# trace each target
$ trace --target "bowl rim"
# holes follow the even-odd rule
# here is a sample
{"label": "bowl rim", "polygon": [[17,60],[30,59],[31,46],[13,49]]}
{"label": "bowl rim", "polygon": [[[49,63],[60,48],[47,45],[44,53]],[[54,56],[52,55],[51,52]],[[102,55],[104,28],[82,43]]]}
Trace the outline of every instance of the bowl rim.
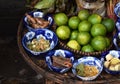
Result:
{"label": "bowl rim", "polygon": [[[120,59],[120,51],[119,50],[109,50],[108,52],[102,54],[102,57],[101,58],[103,59],[103,64],[106,59],[105,58],[107,54],[109,54],[110,52],[113,52],[113,54],[114,54],[115,52],[118,52],[119,56],[118,58]],[[105,72],[107,72],[108,74],[113,74],[114,75],[114,74],[120,74],[120,71],[112,71],[112,70],[110,70],[103,65],[103,68],[104,68]],[[115,57],[115,55],[113,55]],[[111,54],[112,54],[112,53]]]}
{"label": "bowl rim", "polygon": [[[38,55],[44,53],[45,53],[53,49],[54,49],[54,47],[56,47],[58,43],[58,38],[56,34],[52,31],[48,29],[39,29],[41,30],[37,30],[33,32],[34,31],[29,31],[23,35],[22,40],[22,44],[25,49],[29,52],[33,54],[33,53],[37,53],[33,55]],[[24,39],[25,39],[27,34],[29,33],[33,33],[37,34],[35,33],[39,31],[50,31],[52,34],[53,32],[53,34],[56,38],[56,39],[55,43],[53,48],[49,48],[49,50],[46,50],[42,52],[38,52],[31,50],[25,46],[25,44]],[[52,40],[53,40],[53,39],[52,38]]]}
{"label": "bowl rim", "polygon": [[114,35],[113,39],[113,43],[117,50],[120,50],[120,49],[117,43],[117,37],[119,37],[120,35],[120,31],[119,31]]}
{"label": "bowl rim", "polygon": [[[98,59],[97,57],[89,56],[86,56],[82,57],[74,61],[72,69],[72,72],[74,75],[82,80],[93,80],[97,78],[101,73],[103,71],[103,67],[102,60]],[[94,76],[90,77],[85,77],[77,75],[76,71],[75,73],[73,72],[77,70],[75,70],[74,65],[75,64],[77,63],[77,65],[81,63],[82,62],[78,62],[78,60],[88,59],[91,58],[92,58],[98,61],[98,62],[101,66],[100,71],[99,69],[99,73]],[[89,59],[89,61],[90,61],[90,60]],[[101,62],[101,63],[100,64],[100,62]]]}
{"label": "bowl rim", "polygon": [[120,17],[117,12],[118,12],[118,8],[120,8],[120,2],[119,2],[115,5],[114,10],[114,12],[117,17],[120,18]]}
{"label": "bowl rim", "polygon": [[[49,68],[53,71],[57,72],[62,73],[66,72],[71,68],[59,68],[55,66],[52,66],[52,64],[51,65],[49,61],[47,61],[48,59],[49,58],[51,62],[52,63],[51,58],[55,53],[54,52],[58,51],[62,52],[61,51],[65,53],[66,52],[72,55],[68,55],[70,56],[66,58],[71,58],[72,65],[73,63],[75,58],[73,57],[75,57],[73,53],[71,51],[64,49],[55,49],[57,50],[52,50],[48,52],[45,58],[46,63]],[[63,57],[67,57],[65,56],[67,55],[63,56]],[[57,70],[59,71],[56,71]],[[66,71],[64,71],[64,70],[65,70]],[[63,72],[62,72],[62,71],[63,71]]]}

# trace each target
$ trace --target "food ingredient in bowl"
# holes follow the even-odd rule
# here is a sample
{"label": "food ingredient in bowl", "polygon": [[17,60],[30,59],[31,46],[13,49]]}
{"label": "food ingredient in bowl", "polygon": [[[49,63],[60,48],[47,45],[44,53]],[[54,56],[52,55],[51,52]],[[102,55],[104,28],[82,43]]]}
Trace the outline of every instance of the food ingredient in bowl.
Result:
{"label": "food ingredient in bowl", "polygon": [[53,66],[60,68],[71,68],[72,66],[71,60],[68,58],[66,58],[62,56],[52,56],[53,62]]}
{"label": "food ingredient in bowl", "polygon": [[114,57],[110,54],[107,54],[106,56],[106,60],[109,61]]}
{"label": "food ingredient in bowl", "polygon": [[120,64],[116,64],[118,65],[115,65],[115,70],[118,71],[120,70]]}
{"label": "food ingredient in bowl", "polygon": [[82,63],[78,65],[77,64],[76,70],[78,75],[83,76],[84,76],[84,64]]}
{"label": "food ingredient in bowl", "polygon": [[38,17],[33,17],[30,15],[26,13],[25,15],[26,15],[28,23],[30,26],[36,29],[37,28],[45,28],[49,25],[49,21],[46,20],[42,18]]}
{"label": "food ingredient in bowl", "polygon": [[105,67],[108,68],[110,63],[109,61],[105,61],[104,64]]}
{"label": "food ingredient in bowl", "polygon": [[116,57],[114,57],[110,54],[107,54],[106,57],[106,61],[104,62],[104,66],[110,70],[115,71],[120,71],[120,59]]}
{"label": "food ingredient in bowl", "polygon": [[110,62],[111,62],[111,65],[114,65],[120,62],[120,60],[119,59],[114,57],[115,58],[112,58]]}
{"label": "food ingredient in bowl", "polygon": [[50,48],[50,44],[49,40],[47,40],[42,37],[38,38],[40,39],[36,39],[36,38],[32,40],[32,41],[27,43],[27,45],[29,49],[37,52],[41,51],[45,51]]}
{"label": "food ingredient in bowl", "polygon": [[96,76],[94,75],[98,74],[99,70],[97,69],[98,68],[92,65],[86,65],[82,63],[78,65],[77,65],[76,69],[77,73],[79,76],[89,77]]}

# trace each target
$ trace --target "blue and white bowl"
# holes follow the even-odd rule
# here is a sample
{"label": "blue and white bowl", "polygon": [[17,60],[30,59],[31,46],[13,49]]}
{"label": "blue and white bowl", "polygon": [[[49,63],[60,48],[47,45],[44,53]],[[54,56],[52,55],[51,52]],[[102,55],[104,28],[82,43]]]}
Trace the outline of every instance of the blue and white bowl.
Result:
{"label": "blue and white bowl", "polygon": [[118,32],[114,35],[113,39],[113,43],[116,49],[116,50],[120,50],[120,47],[117,41],[117,39],[120,39],[120,32]]}
{"label": "blue and white bowl", "polygon": [[[77,59],[79,60],[75,60],[74,64],[73,62],[73,66],[72,70],[73,74],[82,80],[93,80],[97,78],[101,73],[103,69],[103,66],[102,61],[95,57],[88,56],[90,57],[86,56],[88,57],[84,57]],[[81,64],[82,62],[84,65],[88,65],[92,66],[90,65],[97,67],[97,68],[99,71],[97,75],[90,77],[84,77],[77,74],[76,69],[77,65]]]}
{"label": "blue and white bowl", "polygon": [[[103,64],[104,62],[106,59],[105,59],[107,54],[111,54],[112,56],[120,59],[120,51],[116,50],[110,50],[110,51],[103,53],[102,54]],[[120,74],[120,71],[114,71],[110,70],[104,66],[104,70],[109,74],[115,75],[116,74]]]}
{"label": "blue and white bowl", "polygon": [[[39,10],[35,10],[37,11],[32,11],[27,13],[33,17],[39,17],[45,19],[45,20],[50,22],[48,26],[45,28],[50,28],[52,26],[54,21],[52,15],[47,13],[48,14],[45,14],[41,11]],[[23,18],[23,22],[26,28],[28,28],[29,31],[35,31],[40,29],[42,28],[34,28],[30,26],[27,20],[27,17],[25,15]]]}
{"label": "blue and white bowl", "polygon": [[73,64],[74,58],[74,57],[73,53],[67,50],[57,49],[59,50],[53,50],[49,52],[46,56],[46,62],[50,70],[55,71],[53,72],[63,73],[67,72],[70,68],[59,68],[52,65],[52,56],[62,56],[66,58],[70,58],[70,59]]}
{"label": "blue and white bowl", "polygon": [[117,17],[120,18],[120,2],[119,2],[115,5],[114,10],[114,12]]}
{"label": "blue and white bowl", "polygon": [[116,23],[115,23],[117,31],[120,32],[120,18],[118,19],[117,19]]}
{"label": "blue and white bowl", "polygon": [[[34,56],[39,55],[45,53],[53,49],[54,49],[58,42],[58,38],[54,32],[48,29],[42,29],[34,32],[32,31],[27,32],[23,37],[22,40],[22,44],[26,51],[33,55],[36,55]],[[29,44],[32,40],[33,39],[35,38],[38,39],[41,37],[42,37],[47,40],[49,40],[50,44],[50,48],[46,50],[41,52],[37,52],[29,49],[27,46],[27,44]]]}

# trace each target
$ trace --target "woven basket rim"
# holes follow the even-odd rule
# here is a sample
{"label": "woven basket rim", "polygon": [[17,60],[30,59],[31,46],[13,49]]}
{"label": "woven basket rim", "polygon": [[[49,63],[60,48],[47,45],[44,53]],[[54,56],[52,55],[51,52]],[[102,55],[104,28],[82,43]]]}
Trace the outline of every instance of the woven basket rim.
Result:
{"label": "woven basket rim", "polygon": [[[103,53],[108,51],[109,50],[113,47],[113,43],[112,41],[109,47],[105,49],[100,51],[88,52],[84,52],[79,50],[75,50],[71,48],[69,48],[66,44],[66,43],[59,39],[58,42],[60,47],[71,51],[76,54],[87,56],[94,56],[99,55]],[[55,24],[53,24],[53,31],[55,32],[57,25]],[[116,29],[114,29],[114,31],[112,33],[111,39],[112,38],[116,31]]]}

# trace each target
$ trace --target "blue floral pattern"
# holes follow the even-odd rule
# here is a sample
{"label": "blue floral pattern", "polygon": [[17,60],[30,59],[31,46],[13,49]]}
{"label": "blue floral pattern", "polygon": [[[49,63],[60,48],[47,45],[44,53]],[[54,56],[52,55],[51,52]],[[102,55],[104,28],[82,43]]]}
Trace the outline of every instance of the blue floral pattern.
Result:
{"label": "blue floral pattern", "polygon": [[[103,55],[102,53],[102,59],[104,59],[103,63],[105,61],[105,57],[107,54],[111,54],[112,56],[120,59],[120,51],[116,50],[111,50],[107,52],[106,51]],[[104,67],[104,69],[107,73],[115,75],[116,74],[120,74],[120,71],[114,71],[107,69],[109,68]]]}
{"label": "blue floral pattern", "polygon": [[59,68],[52,66],[52,56],[60,56],[58,55],[65,57],[66,58],[70,58],[70,59],[73,64],[74,58],[74,57],[73,53],[67,50],[57,49],[59,50],[54,50],[49,52],[46,56],[46,62],[50,70],[60,73],[64,73],[68,71],[70,68]]}
{"label": "blue floral pattern", "polygon": [[113,39],[113,43],[116,49],[116,50],[120,50],[120,47],[118,46],[117,39],[118,37],[120,40],[120,32],[118,32],[114,35]]}
{"label": "blue floral pattern", "polygon": [[[22,43],[24,48],[33,55],[40,55],[40,54],[48,52],[48,51],[53,49],[57,44],[58,43],[58,39],[56,35],[53,31],[46,29],[43,29],[33,32],[30,31],[26,33],[22,39]],[[41,52],[36,52],[31,50],[27,48],[27,44],[34,38],[40,39],[38,38],[42,37],[46,39],[47,41],[48,39],[50,43],[50,47],[49,50],[48,50]]]}
{"label": "blue floral pattern", "polygon": [[114,12],[119,19],[120,17],[120,2],[119,2],[115,5],[114,10]]}
{"label": "blue floral pattern", "polygon": [[[79,59],[74,61],[72,70],[73,74],[77,76],[79,78],[83,80],[93,80],[99,76],[103,69],[103,66],[102,61],[95,57],[89,56],[91,57],[85,57],[79,58]],[[84,77],[77,75],[76,68],[77,65],[79,64],[82,63],[86,65],[89,65],[96,66],[99,71],[99,72],[96,76],[90,77]]]}
{"label": "blue floral pattern", "polygon": [[[41,11],[39,10],[35,10],[37,11],[32,11],[28,13],[30,15],[34,17],[39,17],[43,18],[48,21],[50,22],[49,26],[45,28],[49,28],[53,25],[53,21],[54,21],[51,14],[45,14]],[[26,28],[28,28],[29,31],[35,31],[40,29],[42,28],[36,28],[38,29],[33,28],[30,26],[29,25],[28,20],[27,22],[27,17],[25,15],[23,18],[23,22]]]}

